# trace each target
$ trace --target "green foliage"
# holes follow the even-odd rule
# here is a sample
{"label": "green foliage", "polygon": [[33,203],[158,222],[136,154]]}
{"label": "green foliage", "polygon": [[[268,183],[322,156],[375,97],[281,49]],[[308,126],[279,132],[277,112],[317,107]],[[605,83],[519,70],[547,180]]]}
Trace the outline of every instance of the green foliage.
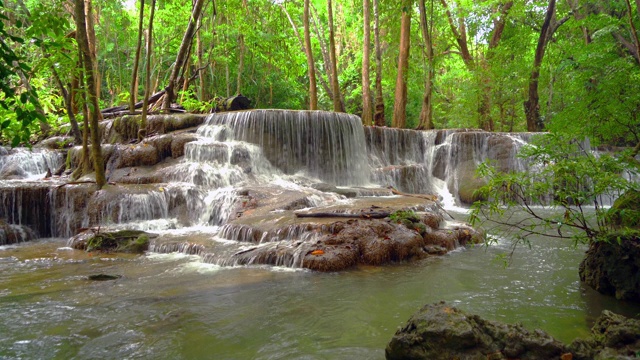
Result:
{"label": "green foliage", "polygon": [[[625,192],[640,187],[637,183],[627,180],[623,174],[637,175],[640,169],[637,163],[625,154],[614,156],[608,154],[596,155],[586,148],[584,144],[569,136],[555,133],[535,137],[531,145],[524,147],[520,155],[527,160],[530,170],[522,172],[504,173],[498,171],[489,164],[485,163],[478,168],[478,175],[484,178],[488,183],[479,190],[481,196],[489,200],[474,203],[470,219],[473,224],[481,225],[488,223],[507,225],[517,239],[523,239],[532,234],[539,234],[559,238],[571,238],[578,242],[589,242],[602,240],[611,227],[606,215],[606,207],[602,206],[607,199],[616,198]],[[512,219],[514,213],[525,214],[524,218]]]}
{"label": "green foliage", "polygon": [[[0,137],[10,140],[12,146],[16,146],[23,142],[28,143],[32,129],[31,125],[40,121],[46,121],[44,115],[38,111],[40,105],[37,92],[32,88],[25,88],[18,85],[20,81],[19,73],[30,72],[31,68],[26,64],[24,58],[17,55],[10,45],[15,44],[24,44],[23,38],[9,34],[3,21],[8,19],[4,12],[4,4],[0,0],[0,6],[3,10],[0,14],[0,37],[6,40],[0,42]],[[18,21],[15,26],[19,29],[23,26],[22,22]]]}

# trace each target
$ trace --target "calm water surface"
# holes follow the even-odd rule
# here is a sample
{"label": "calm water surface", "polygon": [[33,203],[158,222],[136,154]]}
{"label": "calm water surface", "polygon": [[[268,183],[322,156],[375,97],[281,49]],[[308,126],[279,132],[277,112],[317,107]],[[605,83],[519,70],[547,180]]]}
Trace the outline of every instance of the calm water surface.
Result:
{"label": "calm water surface", "polygon": [[[263,267],[222,268],[201,263],[197,257],[152,254],[143,256],[93,256],[79,251],[65,250],[65,239],[49,239],[17,246],[0,247],[0,359],[373,359],[384,359],[384,348],[398,327],[424,304],[444,300],[465,310],[493,320],[522,323],[530,329],[539,328],[566,342],[587,334],[590,325],[604,308],[635,317],[640,313],[640,307],[599,295],[579,283],[577,268],[584,252],[583,248],[576,249],[568,242],[537,238],[531,250],[521,248],[513,257],[511,266],[506,268],[495,256],[509,250],[509,243],[458,250],[442,257],[426,259],[419,262],[382,267],[364,267],[341,273],[322,273]],[[100,273],[122,275],[119,280],[98,282],[85,280],[88,275]]]}

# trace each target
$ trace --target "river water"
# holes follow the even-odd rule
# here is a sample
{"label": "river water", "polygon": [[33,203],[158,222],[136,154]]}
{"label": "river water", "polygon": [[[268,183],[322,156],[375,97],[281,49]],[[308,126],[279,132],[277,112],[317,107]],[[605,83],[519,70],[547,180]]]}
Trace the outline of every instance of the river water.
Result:
{"label": "river water", "polygon": [[[93,255],[65,248],[65,239],[44,239],[36,242],[0,247],[0,359],[374,359],[383,359],[385,346],[399,326],[424,304],[444,300],[466,311],[508,323],[521,322],[530,329],[539,328],[566,342],[587,334],[592,323],[604,308],[633,317],[640,313],[640,307],[600,295],[580,284],[577,268],[585,249],[573,247],[570,242],[536,238],[531,249],[521,248],[514,254],[510,266],[506,267],[496,256],[510,250],[508,240],[489,247],[477,246],[416,262],[380,267],[363,267],[340,273],[320,273],[282,268],[258,267],[223,268],[201,262],[198,257],[175,254],[149,254],[141,256]],[[89,281],[86,276],[101,273],[123,276],[115,281]]]}

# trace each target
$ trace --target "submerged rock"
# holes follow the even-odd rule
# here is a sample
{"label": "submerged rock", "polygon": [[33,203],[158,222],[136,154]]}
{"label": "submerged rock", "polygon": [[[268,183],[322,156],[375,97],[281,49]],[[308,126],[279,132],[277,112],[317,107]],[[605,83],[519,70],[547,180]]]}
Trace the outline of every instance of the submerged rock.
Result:
{"label": "submerged rock", "polygon": [[441,360],[460,359],[517,359],[528,360],[571,359],[576,360],[599,359],[634,359],[640,350],[640,320],[629,319],[605,310],[593,327],[591,336],[583,340],[576,340],[569,347],[540,330],[529,331],[519,324],[512,325],[486,320],[476,315],[470,314],[442,302],[427,305],[414,314],[402,328],[398,330],[386,347],[385,354],[387,360],[400,359],[405,360],[418,359]]}
{"label": "submerged rock", "polygon": [[97,281],[105,281],[116,280],[122,277],[121,275],[98,274],[97,274],[87,276],[88,280]]}

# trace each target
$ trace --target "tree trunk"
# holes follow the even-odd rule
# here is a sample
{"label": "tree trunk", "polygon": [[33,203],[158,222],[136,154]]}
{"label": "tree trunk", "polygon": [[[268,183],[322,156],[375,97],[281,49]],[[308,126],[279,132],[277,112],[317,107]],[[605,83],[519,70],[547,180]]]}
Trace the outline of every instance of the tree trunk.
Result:
{"label": "tree trunk", "polygon": [[344,106],[341,100],[339,83],[338,78],[338,65],[336,55],[335,35],[333,21],[333,15],[332,2],[331,0],[327,0],[328,15],[329,29],[330,55],[330,59],[332,75],[331,83],[332,87],[332,91],[334,95],[333,99],[334,109],[335,112],[344,112]]}
{"label": "tree trunk", "polygon": [[393,126],[399,128],[405,128],[406,124],[407,83],[408,69],[408,63],[410,47],[410,29],[412,5],[412,0],[404,0],[402,4],[401,33],[400,36],[400,45],[398,61],[398,68],[395,91]]}
{"label": "tree trunk", "polygon": [[425,89],[419,121],[419,124],[416,130],[424,130],[433,129],[433,101],[432,101],[434,70],[434,57],[433,41],[432,37],[433,33],[433,0],[430,3],[430,21],[427,23],[425,0],[419,0],[420,24],[422,35],[425,46],[425,56],[427,60],[427,75],[425,83]]}
{"label": "tree trunk", "polygon": [[370,27],[370,0],[363,0],[363,49],[362,72],[362,90],[363,102],[362,117],[361,117],[363,125],[371,125],[373,119],[371,89],[369,67],[370,69],[370,51],[371,53],[370,45],[371,41],[370,36],[371,32]]}
{"label": "tree trunk", "polygon": [[310,4],[310,10],[312,10],[311,16],[310,18],[313,22],[315,33],[320,46],[321,53],[325,67],[325,72],[327,77],[327,81],[322,75],[322,72],[317,71],[318,69],[316,68],[316,72],[317,78],[320,82],[323,88],[333,102],[333,93],[332,89],[330,85],[332,76],[331,75],[331,63],[329,54],[323,34],[325,33],[321,23],[318,20],[317,13],[311,2]]}
{"label": "tree trunk", "polygon": [[550,27],[551,21],[555,13],[555,0],[550,0],[549,3],[536,48],[533,66],[529,81],[529,92],[528,99],[523,103],[527,121],[527,127],[528,131],[541,131],[543,127],[540,117],[538,85],[540,70],[546,47],[547,42],[550,37],[548,34]]}
{"label": "tree trunk", "polygon": [[[95,75],[95,90],[97,99],[100,99],[101,89],[101,78],[99,75],[97,60],[97,44],[95,32],[95,25],[93,7],[92,0],[85,0],[85,10],[86,32],[90,54],[92,63],[94,68],[93,71]],[[99,120],[102,120],[100,113],[98,111]]]}
{"label": "tree trunk", "polygon": [[[203,44],[200,31],[198,31],[196,35],[196,41],[197,63],[198,71],[201,71],[205,68],[203,59],[204,53]],[[197,96],[200,101],[204,101],[207,97],[205,83],[205,72],[203,71],[199,76],[197,91]],[[197,24],[197,28],[199,28],[203,25],[200,17]]]}
{"label": "tree trunk", "polygon": [[240,95],[241,93],[242,81],[242,76],[244,64],[244,56],[245,50],[244,37],[241,33],[238,37],[238,44],[239,58],[238,63],[237,80],[236,95]]}
{"label": "tree trunk", "polygon": [[375,48],[376,68],[375,91],[374,125],[379,126],[386,126],[384,110],[384,100],[382,92],[382,52],[380,40],[379,15],[379,0],[373,0],[374,10],[374,36]]}
{"label": "tree trunk", "polygon": [[88,100],[89,112],[89,124],[91,135],[92,156],[97,187],[100,189],[106,184],[105,172],[102,154],[99,130],[98,126],[100,114],[99,109],[95,67],[91,52],[87,35],[87,25],[85,17],[85,2],[82,0],[75,0],[75,17],[77,42],[82,55],[83,64],[86,81],[86,92]]}
{"label": "tree trunk", "polygon": [[199,19],[205,0],[195,0],[195,4],[194,4],[191,17],[184,35],[171,73],[168,82],[166,89],[166,96],[163,105],[163,110],[168,110],[174,100],[176,95],[174,90],[187,59],[187,56],[191,47],[191,44],[195,34],[197,21]]}
{"label": "tree trunk", "polygon": [[466,27],[464,22],[464,18],[460,15],[458,19],[459,26],[456,26],[453,16],[446,1],[447,0],[441,0],[441,3],[445,9],[445,13],[451,30],[458,45],[459,51],[464,63],[470,70],[474,68],[474,62],[473,58],[470,53],[468,46],[466,35]]}
{"label": "tree trunk", "polygon": [[318,106],[317,85],[316,81],[315,64],[313,57],[310,35],[310,27],[309,22],[310,12],[310,8],[309,0],[304,0],[303,20],[304,34],[304,48],[307,59],[308,72],[309,78],[309,110],[317,110]]}
{"label": "tree trunk", "polygon": [[72,101],[71,92],[67,90],[54,66],[51,66],[50,69],[63,98],[71,127],[75,145],[78,145],[82,143],[82,134],[79,128],[73,109]]}
{"label": "tree trunk", "polygon": [[140,126],[138,133],[138,140],[141,141],[146,136],[147,120],[147,116],[149,104],[149,99],[152,89],[150,85],[151,81],[151,58],[153,46],[153,23],[155,11],[156,0],[152,0],[150,14],[146,50],[146,58],[145,81],[145,90],[143,102]]}
{"label": "tree trunk", "polygon": [[142,45],[143,22],[144,18],[144,0],[140,0],[140,9],[138,29],[137,45],[136,50],[133,67],[132,78],[130,89],[129,110],[132,114],[135,110],[135,103],[137,102],[138,82],[138,69],[141,51]]}
{"label": "tree trunk", "polygon": [[[630,0],[625,0],[627,6],[628,12],[628,20],[630,27],[630,32],[633,40],[635,51],[633,51],[635,54],[635,58],[639,65],[640,63],[640,42],[633,20],[633,13],[631,5]],[[640,6],[640,0],[636,0],[636,4]],[[638,14],[640,17],[640,8],[637,8]]]}
{"label": "tree trunk", "polygon": [[[579,7],[579,0],[566,0],[576,21],[581,22],[585,18],[585,14],[581,13]],[[592,40],[589,30],[586,26],[582,25],[581,28],[583,34],[583,38],[586,45],[590,44]],[[636,0],[636,2],[640,2],[640,0]]]}

